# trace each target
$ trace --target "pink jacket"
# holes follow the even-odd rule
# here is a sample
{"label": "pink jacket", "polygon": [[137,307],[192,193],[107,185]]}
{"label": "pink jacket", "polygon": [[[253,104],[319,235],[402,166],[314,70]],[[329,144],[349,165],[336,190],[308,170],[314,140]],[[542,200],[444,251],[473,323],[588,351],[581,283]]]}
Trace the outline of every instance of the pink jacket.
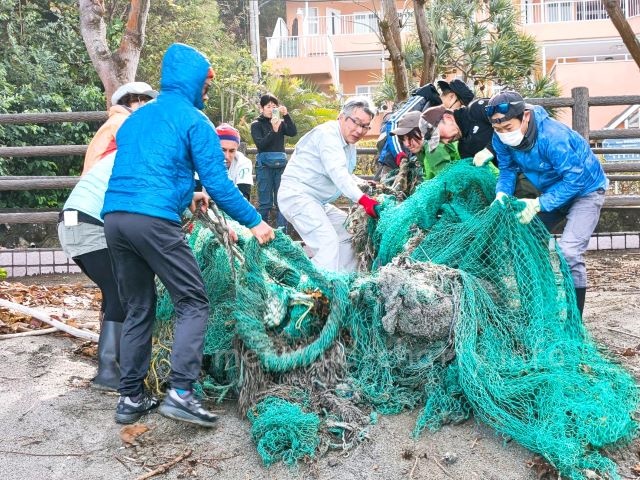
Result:
{"label": "pink jacket", "polygon": [[101,126],[89,144],[84,160],[84,165],[82,175],[84,175],[100,160],[105,152],[108,148],[110,143],[115,140],[115,135],[117,131],[131,113],[122,105],[114,105],[108,111],[109,117],[107,121]]}

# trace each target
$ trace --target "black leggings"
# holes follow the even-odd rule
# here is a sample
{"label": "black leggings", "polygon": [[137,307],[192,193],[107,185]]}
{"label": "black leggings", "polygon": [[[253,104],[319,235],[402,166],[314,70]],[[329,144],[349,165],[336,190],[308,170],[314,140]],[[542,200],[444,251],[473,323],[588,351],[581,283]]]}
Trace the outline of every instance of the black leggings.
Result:
{"label": "black leggings", "polygon": [[121,323],[124,321],[125,315],[119,297],[116,279],[113,273],[108,249],[102,249],[77,256],[72,258],[80,268],[100,289],[102,293],[102,305],[101,309],[104,314],[104,320]]}

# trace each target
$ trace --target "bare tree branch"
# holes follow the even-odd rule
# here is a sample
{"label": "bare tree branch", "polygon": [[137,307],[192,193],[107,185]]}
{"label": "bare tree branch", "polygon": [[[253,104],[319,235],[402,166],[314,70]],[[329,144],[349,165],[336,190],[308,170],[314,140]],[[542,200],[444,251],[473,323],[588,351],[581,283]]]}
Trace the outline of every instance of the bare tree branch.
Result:
{"label": "bare tree branch", "polygon": [[612,22],[619,33],[622,40],[638,67],[640,68],[640,43],[624,15],[617,0],[603,0],[603,4]]}
{"label": "bare tree branch", "polygon": [[421,74],[420,85],[424,85],[431,82],[435,79],[435,61],[436,51],[432,33],[426,21],[426,0],[413,0],[416,28],[423,55],[423,66]]}
{"label": "bare tree branch", "polygon": [[80,30],[90,58],[105,88],[107,107],[109,106],[112,93],[121,85],[128,82],[134,81],[144,40],[144,33],[150,4],[150,0],[130,0],[129,12],[125,31],[118,50],[114,53],[110,50],[107,40],[107,26],[106,19],[111,13],[106,10],[104,0],[79,0],[80,24]]}
{"label": "bare tree branch", "polygon": [[408,98],[409,92],[408,79],[402,46],[399,23],[394,0],[382,0],[383,18],[378,22],[383,41],[383,43],[389,52],[392,65],[397,97],[395,101],[401,101]]}

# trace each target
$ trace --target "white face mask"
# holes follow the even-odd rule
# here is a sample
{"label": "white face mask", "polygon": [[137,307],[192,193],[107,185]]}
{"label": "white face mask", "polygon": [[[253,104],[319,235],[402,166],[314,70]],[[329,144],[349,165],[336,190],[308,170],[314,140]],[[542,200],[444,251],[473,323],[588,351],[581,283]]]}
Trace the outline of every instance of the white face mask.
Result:
{"label": "white face mask", "polygon": [[515,130],[510,132],[496,132],[500,140],[506,145],[514,147],[518,146],[524,140],[524,135],[519,128]]}

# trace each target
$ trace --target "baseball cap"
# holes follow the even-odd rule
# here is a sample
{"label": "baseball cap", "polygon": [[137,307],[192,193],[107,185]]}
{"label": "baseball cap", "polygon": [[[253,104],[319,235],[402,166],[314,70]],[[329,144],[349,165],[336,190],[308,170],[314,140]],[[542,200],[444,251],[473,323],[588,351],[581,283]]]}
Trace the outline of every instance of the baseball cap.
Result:
{"label": "baseball cap", "polygon": [[422,112],[418,110],[414,110],[406,113],[399,119],[396,125],[396,128],[390,132],[393,135],[404,135],[408,133],[415,128],[419,127],[420,120]]}
{"label": "baseball cap", "polygon": [[[504,91],[492,97],[485,107],[485,113],[491,120],[492,123],[500,123],[514,118],[522,114],[526,110],[526,105],[522,96],[518,93],[514,91]],[[490,118],[496,113],[504,114],[501,118],[494,119]]]}
{"label": "baseball cap", "polygon": [[431,107],[426,110],[422,113],[422,118],[431,125],[435,127],[439,124],[445,114],[453,114],[453,111],[448,109],[442,105],[439,106]]}
{"label": "baseball cap", "polygon": [[467,105],[474,99],[474,94],[471,90],[461,79],[455,79],[449,82],[441,80],[436,83],[442,92],[449,91],[453,91],[463,105]]}

